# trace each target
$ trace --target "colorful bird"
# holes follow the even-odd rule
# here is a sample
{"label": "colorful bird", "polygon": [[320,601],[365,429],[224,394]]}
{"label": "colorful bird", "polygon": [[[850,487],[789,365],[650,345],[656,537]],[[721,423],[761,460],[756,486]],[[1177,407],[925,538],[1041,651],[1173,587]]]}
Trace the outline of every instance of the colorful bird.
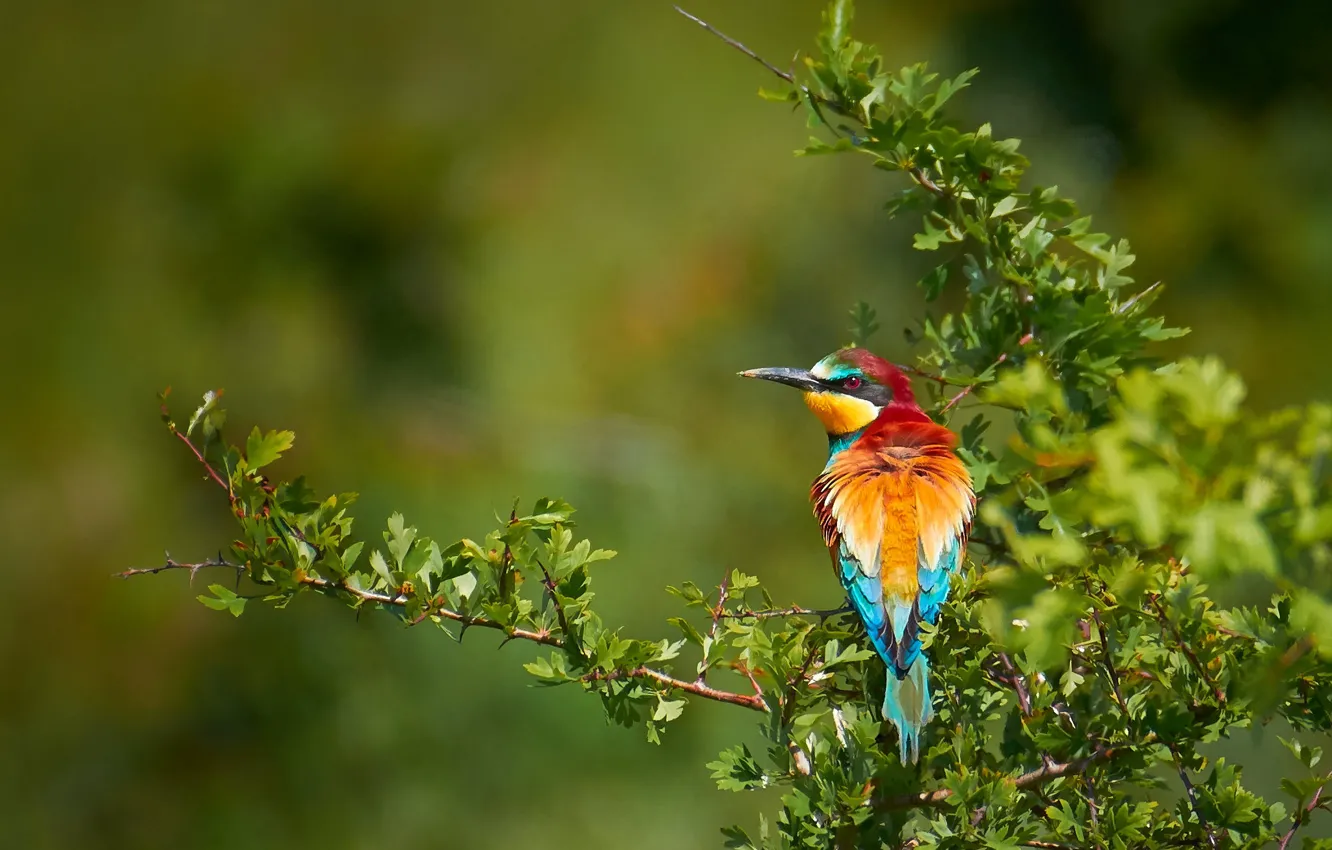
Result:
{"label": "colorful bird", "polygon": [[824,425],[829,439],[829,460],[811,488],[811,500],[838,577],[888,672],[882,714],[897,727],[901,760],[918,760],[921,730],[933,715],[928,679],[928,659],[923,655],[919,634],[920,622],[934,624],[949,590],[950,578],[960,568],[976,502],[969,473],[955,453],[956,437],[950,430],[933,422],[916,404],[909,380],[898,368],[864,349],[848,348],[829,354],[811,369],[765,368],[740,372],[742,376],[779,382],[803,390],[805,403]]}

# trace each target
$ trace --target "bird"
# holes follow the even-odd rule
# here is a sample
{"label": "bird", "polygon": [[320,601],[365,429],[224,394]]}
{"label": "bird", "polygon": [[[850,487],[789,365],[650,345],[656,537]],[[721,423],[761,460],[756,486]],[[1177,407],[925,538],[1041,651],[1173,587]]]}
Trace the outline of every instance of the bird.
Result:
{"label": "bird", "polygon": [[740,372],[740,376],[775,382],[800,389],[806,404],[825,427],[829,446],[827,463],[811,487],[810,498],[837,576],[874,649],[888,668],[881,713],[897,730],[901,762],[917,762],[922,732],[933,716],[929,684],[929,661],[923,651],[919,632],[921,623],[936,624],[953,576],[961,569],[976,504],[970,473],[956,453],[957,435],[930,419],[917,403],[909,379],[900,368],[862,348],[848,346],[824,357],[812,369],[762,368]]}

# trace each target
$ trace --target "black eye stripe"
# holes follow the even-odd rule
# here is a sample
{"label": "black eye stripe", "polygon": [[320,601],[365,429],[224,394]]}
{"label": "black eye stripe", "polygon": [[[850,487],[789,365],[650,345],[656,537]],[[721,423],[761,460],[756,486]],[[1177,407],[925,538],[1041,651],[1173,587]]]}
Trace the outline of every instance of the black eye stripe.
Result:
{"label": "black eye stripe", "polygon": [[[861,375],[850,375],[840,378],[821,379],[820,383],[829,390],[863,399],[879,406],[883,406],[891,402],[893,398],[892,392],[889,387],[874,382]],[[847,382],[854,379],[859,381],[859,386],[850,386]]]}

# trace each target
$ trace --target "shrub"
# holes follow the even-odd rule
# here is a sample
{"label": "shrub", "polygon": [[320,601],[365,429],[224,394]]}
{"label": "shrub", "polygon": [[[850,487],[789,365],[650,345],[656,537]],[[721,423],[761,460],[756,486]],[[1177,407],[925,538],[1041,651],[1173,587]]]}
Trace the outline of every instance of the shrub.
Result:
{"label": "shrub", "polygon": [[[1214,359],[1161,362],[1150,344],[1182,334],[1150,311],[1160,286],[1139,287],[1126,273],[1135,259],[1127,242],[1101,234],[1056,187],[1022,186],[1027,164],[1015,139],[996,139],[987,124],[967,131],[949,120],[944,108],[976,72],[943,77],[918,64],[889,73],[876,49],[850,37],[851,2],[832,2],[818,38],[818,54],[795,76],[768,65],[785,86],[764,96],[801,108],[817,131],[803,155],[858,154],[901,185],[887,195],[888,214],[921,216],[913,247],[939,258],[920,284],[931,304],[947,291],[958,308],[922,317],[913,335],[929,413],[955,426],[982,504],[967,568],[926,644],[932,644],[937,711],[919,765],[899,764],[893,734],[876,714],[883,669],[850,613],[779,606],[754,577],[735,570],[714,590],[687,583],[669,589],[684,605],[667,638],[636,639],[605,623],[593,605],[592,567],[615,554],[576,538],[569,504],[541,498],[478,540],[435,543],[395,513],[379,541],[352,540],[352,495],[317,496],[303,480],[275,481],[264,470],[293,444],[291,432],[252,430],[242,447],[222,440],[223,412],[211,392],[182,430],[162,408],[169,431],[195,455],[240,525],[226,557],[127,572],[216,569],[235,572],[236,589],[213,583],[202,603],[238,615],[254,599],[283,606],[299,593],[316,592],[351,606],[388,610],[408,625],[431,624],[458,639],[474,628],[533,643],[541,650],[525,668],[543,684],[581,688],[599,699],[608,717],[657,741],[693,698],[720,701],[754,713],[767,748],[731,747],[709,766],[722,789],[784,788],[780,811],[753,830],[724,829],[729,847],[1256,847],[1290,840],[1325,802],[1319,752],[1301,734],[1328,730],[1332,698],[1332,609],[1325,600],[1332,525],[1327,456],[1332,444],[1332,408],[1322,403],[1261,416],[1243,408],[1244,384]],[[1282,800],[1265,800],[1244,786],[1241,766],[1210,756],[1204,746],[1279,718],[1293,730]],[[874,333],[874,311],[861,304],[852,312],[858,340]],[[1226,591],[1243,574],[1249,601]]]}

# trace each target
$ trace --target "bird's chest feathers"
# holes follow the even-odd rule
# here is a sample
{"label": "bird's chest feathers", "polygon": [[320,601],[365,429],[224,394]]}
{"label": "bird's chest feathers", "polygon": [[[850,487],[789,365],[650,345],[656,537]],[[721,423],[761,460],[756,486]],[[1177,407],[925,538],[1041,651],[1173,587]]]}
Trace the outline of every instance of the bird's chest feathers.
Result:
{"label": "bird's chest feathers", "polygon": [[864,428],[874,421],[880,412],[880,408],[869,401],[852,396],[831,392],[810,392],[803,395],[808,408],[821,420],[828,434],[839,435],[852,433]]}

